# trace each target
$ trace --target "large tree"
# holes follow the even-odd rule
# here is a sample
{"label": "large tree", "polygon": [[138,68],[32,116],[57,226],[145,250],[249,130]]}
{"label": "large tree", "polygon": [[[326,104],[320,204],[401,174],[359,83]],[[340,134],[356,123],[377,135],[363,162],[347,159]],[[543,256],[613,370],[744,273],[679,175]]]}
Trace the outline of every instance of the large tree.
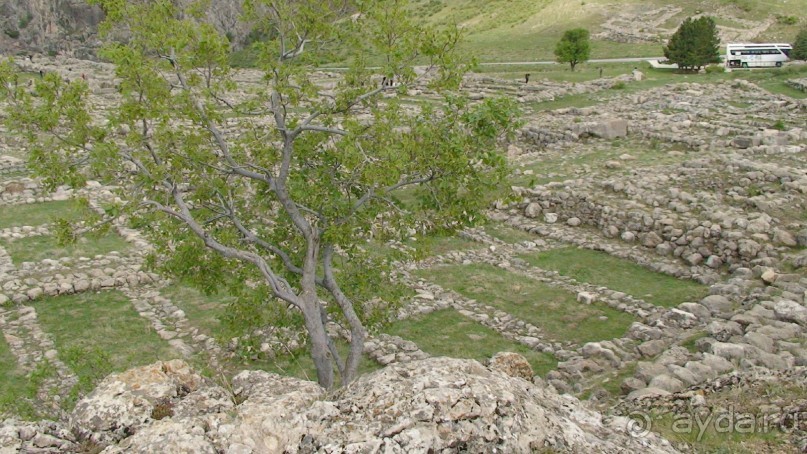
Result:
{"label": "large tree", "polygon": [[681,70],[697,70],[706,65],[713,63],[720,63],[720,41],[714,18],[703,16],[696,19],[686,18],[663,49],[665,57],[671,62],[677,64]]}
{"label": "large tree", "polygon": [[574,71],[576,65],[587,61],[590,57],[590,35],[588,29],[579,28],[565,31],[563,35],[557,44],[554,51],[556,58],[559,63],[569,63],[572,71]]}
{"label": "large tree", "polygon": [[793,60],[807,60],[807,27],[798,32],[796,36],[790,56]]}
{"label": "large tree", "polygon": [[[362,265],[368,245],[416,231],[457,229],[480,220],[480,212],[503,182],[507,172],[499,141],[514,130],[516,109],[511,102],[497,99],[471,104],[456,91],[467,66],[457,53],[458,31],[428,29],[409,20],[404,0],[247,0],[244,7],[253,23],[263,25],[267,39],[257,46],[261,75],[246,87],[228,66],[228,40],[195,16],[200,9],[186,9],[169,0],[142,2],[96,0],[108,15],[104,30],[119,38],[105,47],[102,56],[115,64],[120,97],[99,103],[82,80],[67,83],[55,75],[47,75],[29,92],[20,83],[15,89],[13,65],[7,62],[0,70],[0,88],[8,105],[8,122],[31,139],[30,164],[50,186],[66,183],[81,187],[89,177],[116,186],[124,204],[110,208],[110,215],[126,214],[154,239],[161,268],[210,290],[225,287],[246,300],[289,310],[304,325],[320,385],[332,388],[337,372],[343,384],[355,378],[366,335],[365,321],[373,307],[364,303],[363,284],[379,277]],[[337,56],[350,67],[339,77],[322,81],[311,65]],[[399,98],[423,78],[442,101],[417,103]],[[325,327],[331,321],[342,324],[351,344],[347,357],[342,359]],[[381,69],[368,69],[368,58]],[[401,204],[416,197],[418,203]]]}

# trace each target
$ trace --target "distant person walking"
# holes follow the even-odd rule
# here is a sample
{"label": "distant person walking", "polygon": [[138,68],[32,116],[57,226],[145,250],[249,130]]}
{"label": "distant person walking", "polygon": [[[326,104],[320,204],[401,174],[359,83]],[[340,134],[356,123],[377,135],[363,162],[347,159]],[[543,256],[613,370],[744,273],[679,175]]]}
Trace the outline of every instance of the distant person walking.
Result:
{"label": "distant person walking", "polygon": [[528,73],[526,74],[525,75],[525,84],[528,84],[530,79],[530,74]]}

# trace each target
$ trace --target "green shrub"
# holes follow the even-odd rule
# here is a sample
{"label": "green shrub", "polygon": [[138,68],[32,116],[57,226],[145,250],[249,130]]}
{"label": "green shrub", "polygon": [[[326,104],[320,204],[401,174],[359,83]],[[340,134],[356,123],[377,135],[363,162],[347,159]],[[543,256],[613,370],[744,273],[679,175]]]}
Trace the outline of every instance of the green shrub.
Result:
{"label": "green shrub", "polygon": [[28,12],[25,16],[20,18],[18,23],[19,29],[23,29],[27,27],[32,20],[34,15],[30,12]]}
{"label": "green shrub", "polygon": [[777,129],[775,130],[783,131],[787,129],[785,123],[780,119],[779,119],[770,127],[773,129]]}
{"label": "green shrub", "polygon": [[13,29],[7,29],[3,31],[6,35],[13,39],[18,39],[20,35],[20,34],[19,30]]}
{"label": "green shrub", "polygon": [[719,65],[710,65],[705,68],[705,72],[708,74],[721,73],[725,72],[725,68],[723,66]]}
{"label": "green shrub", "polygon": [[777,15],[777,22],[783,25],[795,25],[799,22],[799,18],[796,16]]}
{"label": "green shrub", "polygon": [[624,89],[626,88],[626,84],[622,81],[620,81],[613,84],[611,88],[619,90]]}

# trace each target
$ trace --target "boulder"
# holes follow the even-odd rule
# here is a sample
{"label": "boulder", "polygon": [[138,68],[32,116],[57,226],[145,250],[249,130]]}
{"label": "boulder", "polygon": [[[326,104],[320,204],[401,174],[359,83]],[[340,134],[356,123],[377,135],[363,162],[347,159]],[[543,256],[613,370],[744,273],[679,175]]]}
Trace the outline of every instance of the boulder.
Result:
{"label": "boulder", "polygon": [[807,308],[794,301],[788,300],[783,300],[776,303],[774,307],[774,312],[777,318],[784,321],[796,323],[803,326],[807,326]]}
{"label": "boulder", "polygon": [[707,325],[706,330],[709,334],[717,340],[723,342],[729,341],[733,336],[742,335],[743,333],[742,327],[738,323],[731,321],[714,320]]}
{"label": "boulder", "polygon": [[92,392],[77,403],[70,417],[70,423],[78,433],[98,443],[108,443],[118,441],[133,433],[150,420],[155,406],[166,400],[178,397],[179,392],[190,393],[202,384],[202,377],[191,370],[188,364],[179,359],[166,362],[159,362],[108,376]]}
{"label": "boulder", "polygon": [[623,119],[607,119],[596,124],[591,128],[590,133],[593,135],[606,139],[612,139],[620,137],[625,137],[627,134],[628,122]]}
{"label": "boulder", "polygon": [[525,209],[525,216],[529,218],[537,218],[541,214],[542,210],[542,206],[538,203],[533,202],[528,204]]}
{"label": "boulder", "polygon": [[649,388],[655,388],[670,392],[671,393],[683,391],[685,387],[684,383],[680,380],[667,374],[663,374],[653,378],[649,384]]}
{"label": "boulder", "polygon": [[662,374],[666,373],[666,369],[664,366],[653,363],[642,361],[637,362],[634,375],[637,378],[645,382],[649,382],[655,377]]}
{"label": "boulder", "polygon": [[491,370],[502,372],[512,377],[521,378],[532,382],[535,375],[531,366],[524,356],[513,352],[498,352],[490,359],[489,366]]}
{"label": "boulder", "polygon": [[586,304],[592,304],[595,300],[596,302],[596,294],[595,294],[591,292],[579,292],[577,295],[576,300],[579,302]]}
{"label": "boulder", "polygon": [[701,300],[700,304],[709,309],[710,313],[714,314],[718,314],[730,312],[733,310],[733,303],[729,299],[724,296],[720,295],[709,295]]}
{"label": "boulder", "polygon": [[666,343],[662,340],[650,340],[641,344],[637,347],[642,356],[647,357],[653,357],[658,355],[662,353],[666,347]]}
{"label": "boulder", "polygon": [[741,360],[745,355],[745,350],[742,345],[722,342],[713,342],[711,346],[712,353],[717,356],[729,360]]}

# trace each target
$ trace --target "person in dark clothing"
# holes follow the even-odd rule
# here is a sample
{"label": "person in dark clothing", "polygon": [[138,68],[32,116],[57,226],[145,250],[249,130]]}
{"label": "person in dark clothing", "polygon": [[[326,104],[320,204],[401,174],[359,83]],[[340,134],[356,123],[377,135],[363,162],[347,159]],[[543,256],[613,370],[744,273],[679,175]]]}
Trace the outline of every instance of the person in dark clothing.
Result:
{"label": "person in dark clothing", "polygon": [[525,75],[525,84],[528,84],[530,79],[530,74],[528,73],[526,74]]}

